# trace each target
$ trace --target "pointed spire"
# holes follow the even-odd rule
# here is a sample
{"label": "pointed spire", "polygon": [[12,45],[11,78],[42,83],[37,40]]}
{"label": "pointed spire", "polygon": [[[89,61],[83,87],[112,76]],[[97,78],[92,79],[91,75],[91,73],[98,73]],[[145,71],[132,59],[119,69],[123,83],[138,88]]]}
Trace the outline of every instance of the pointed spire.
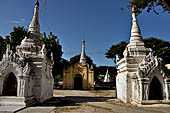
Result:
{"label": "pointed spire", "polygon": [[140,29],[137,21],[135,8],[133,6],[132,11],[132,24],[131,33],[130,44],[128,45],[135,45],[136,47],[137,43],[141,42],[140,43],[140,45],[144,45],[143,40],[142,38]]}
{"label": "pointed spire", "polygon": [[102,82],[111,82],[111,80],[110,76],[108,72],[108,69],[107,69],[105,77],[104,76],[104,81]]}
{"label": "pointed spire", "polygon": [[29,31],[32,33],[40,33],[40,29],[39,18],[39,2],[40,1],[36,0],[34,11],[34,15],[32,19],[32,21],[29,26]]}
{"label": "pointed spire", "polygon": [[108,69],[107,67],[106,75],[108,75]]}
{"label": "pointed spire", "polygon": [[80,58],[80,63],[84,65],[88,64],[87,63],[86,60],[85,47],[85,40],[82,40],[82,50]]}
{"label": "pointed spire", "polygon": [[20,46],[16,49],[19,51],[22,51],[23,54],[29,56],[36,56],[40,54],[44,43],[43,43],[40,32],[39,16],[39,2],[40,1],[36,0],[34,11],[34,14],[31,22],[29,26],[29,29],[30,35],[25,37],[22,41]]}

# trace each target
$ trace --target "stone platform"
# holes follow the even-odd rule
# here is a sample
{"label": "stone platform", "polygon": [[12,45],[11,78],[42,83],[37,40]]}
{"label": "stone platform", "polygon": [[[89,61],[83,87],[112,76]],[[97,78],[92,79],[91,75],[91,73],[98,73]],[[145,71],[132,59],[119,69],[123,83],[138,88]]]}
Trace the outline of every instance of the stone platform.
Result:
{"label": "stone platform", "polygon": [[1,96],[0,99],[0,106],[20,106],[25,107],[26,106],[25,102],[25,98],[23,97],[7,96]]}
{"label": "stone platform", "polygon": [[144,100],[146,101],[142,101],[139,105],[139,103],[133,103],[135,102],[131,103],[132,104],[139,107],[170,107],[170,101],[168,100]]}
{"label": "stone platform", "polygon": [[1,96],[0,99],[0,113],[3,112],[8,113],[6,112],[13,113],[15,111],[16,111],[22,108],[26,107],[25,100],[25,98],[23,97],[7,96]]}
{"label": "stone platform", "polygon": [[14,113],[14,112],[19,110],[23,108],[24,107],[18,106],[0,106],[0,113]]}

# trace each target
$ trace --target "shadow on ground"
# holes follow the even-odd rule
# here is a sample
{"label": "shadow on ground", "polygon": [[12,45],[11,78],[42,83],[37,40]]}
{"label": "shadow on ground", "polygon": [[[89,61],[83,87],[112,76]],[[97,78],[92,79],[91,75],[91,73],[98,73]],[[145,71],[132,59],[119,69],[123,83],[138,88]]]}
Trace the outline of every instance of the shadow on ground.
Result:
{"label": "shadow on ground", "polygon": [[92,97],[76,96],[67,96],[63,97],[54,97],[51,99],[43,103],[34,105],[33,107],[46,106],[56,106],[54,107],[61,106],[77,106],[81,103],[94,102],[103,102],[108,100],[109,99],[114,99],[114,97]]}
{"label": "shadow on ground", "polygon": [[31,109],[46,108],[52,109],[60,107],[61,107],[77,106],[78,107],[85,103],[92,102],[104,102],[110,99],[115,99],[114,95],[112,94],[115,92],[109,91],[105,91],[101,90],[103,91],[98,90],[87,92],[86,90],[85,92],[81,91],[67,90],[69,91],[58,90],[55,92],[54,90],[54,97],[49,100],[42,103],[37,104],[21,109],[15,112],[18,112],[27,111]]}
{"label": "shadow on ground", "polygon": [[80,103],[95,102],[103,102],[108,100],[109,99],[113,99],[116,97],[90,97],[86,96],[88,97],[84,96],[67,96],[63,97],[54,97],[51,99],[47,101],[42,103],[36,104],[32,106],[27,107],[19,110],[14,113],[16,113],[30,107],[59,107],[63,106],[61,107],[66,106],[80,106]]}

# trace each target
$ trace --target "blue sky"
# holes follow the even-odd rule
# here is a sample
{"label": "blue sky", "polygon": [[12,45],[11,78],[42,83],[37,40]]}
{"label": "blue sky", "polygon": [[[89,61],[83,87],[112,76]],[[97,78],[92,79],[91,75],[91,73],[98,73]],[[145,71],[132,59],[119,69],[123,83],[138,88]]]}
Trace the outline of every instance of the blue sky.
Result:
{"label": "blue sky", "polygon": [[[119,43],[121,41],[128,41],[130,37],[131,23],[131,17],[130,10],[126,9],[127,0],[40,0],[40,18],[41,32],[53,32],[53,34],[57,35],[63,48],[63,58],[68,59],[76,55],[81,53],[81,43],[83,38],[83,34],[85,34],[86,46],[86,54],[92,58],[95,64],[100,65],[107,65],[111,66],[114,65],[114,62],[105,58],[105,53],[108,48],[113,44]],[[28,27],[33,15],[33,11],[35,0],[1,0],[0,7],[0,35],[5,36],[9,34],[14,26],[23,26],[28,29]],[[144,12],[138,16],[139,25],[141,29],[142,35],[144,38],[151,37],[156,37],[165,40],[170,41],[170,15],[166,13],[162,13],[159,15],[154,14],[153,12],[149,13]],[[125,12],[120,10],[121,7],[126,8]]]}

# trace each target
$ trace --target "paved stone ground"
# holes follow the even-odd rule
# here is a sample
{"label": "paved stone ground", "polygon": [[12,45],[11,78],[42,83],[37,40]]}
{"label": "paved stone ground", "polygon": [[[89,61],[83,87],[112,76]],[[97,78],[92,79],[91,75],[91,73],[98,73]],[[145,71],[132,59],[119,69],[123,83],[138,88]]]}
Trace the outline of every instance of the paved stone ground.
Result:
{"label": "paved stone ground", "polygon": [[54,90],[54,98],[42,104],[40,104],[30,107],[26,108],[16,112],[17,113],[170,113],[170,107],[153,107],[155,108],[147,107],[148,108],[140,107],[136,107],[129,104],[125,104],[116,99],[114,94],[116,93],[112,90],[107,90],[89,91],[85,91],[65,90]]}

